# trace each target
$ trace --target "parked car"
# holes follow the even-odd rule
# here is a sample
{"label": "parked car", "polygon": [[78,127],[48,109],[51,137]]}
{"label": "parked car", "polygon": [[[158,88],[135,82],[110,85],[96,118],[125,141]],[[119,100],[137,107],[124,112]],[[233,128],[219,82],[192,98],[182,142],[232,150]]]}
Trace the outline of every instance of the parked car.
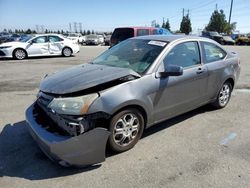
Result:
{"label": "parked car", "polygon": [[105,45],[110,46],[111,35],[106,35],[104,41]]}
{"label": "parked car", "polygon": [[0,45],[0,57],[9,58],[14,58],[20,60],[24,59],[28,57],[41,56],[48,56],[61,55],[67,57],[71,56],[71,55],[79,52],[79,46],[78,44],[74,44],[70,39],[65,38],[61,35],[53,34],[42,34],[44,35],[27,36],[20,39],[20,41],[11,42],[7,42]]}
{"label": "parked car", "polygon": [[27,125],[33,137],[45,153],[60,164],[65,166],[72,165],[79,166],[99,163],[105,160],[105,150],[107,143],[114,152],[121,152],[131,149],[138,141],[143,133],[144,129],[163,121],[184,113],[206,104],[212,104],[217,108],[224,108],[228,103],[233,89],[240,75],[239,57],[234,53],[228,51],[212,40],[198,37],[172,36],[155,35],[132,38],[122,42],[106,51],[90,63],[76,66],[48,76],[41,82],[37,100],[27,109],[26,114]]}
{"label": "parked car", "polygon": [[138,36],[151,35],[171,35],[171,32],[166,29],[162,28],[148,27],[122,27],[120,28],[116,28],[113,32],[112,36],[111,37],[111,47],[126,39]]}
{"label": "parked car", "polygon": [[250,38],[247,37],[247,35],[239,34],[235,36],[235,41],[237,45],[250,45]]}
{"label": "parked car", "polygon": [[210,31],[202,31],[202,37],[204,37],[214,40],[220,44],[224,43],[223,42],[223,39],[222,34],[221,36],[218,32]]}
{"label": "parked car", "polygon": [[85,43],[85,36],[83,36],[79,33],[68,33],[67,36],[67,38],[75,42],[76,43],[81,44]]}
{"label": "parked car", "polygon": [[104,39],[101,35],[91,34],[90,35],[86,35],[86,43],[85,41],[86,45],[99,45],[104,43]]}
{"label": "parked car", "polygon": [[222,40],[221,44],[230,45],[235,45],[235,40],[233,40],[231,36],[223,36],[223,42]]}

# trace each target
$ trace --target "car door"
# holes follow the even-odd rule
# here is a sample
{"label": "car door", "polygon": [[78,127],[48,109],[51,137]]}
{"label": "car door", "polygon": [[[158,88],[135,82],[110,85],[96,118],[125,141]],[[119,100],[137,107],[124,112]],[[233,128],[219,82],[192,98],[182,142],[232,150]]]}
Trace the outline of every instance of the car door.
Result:
{"label": "car door", "polygon": [[217,95],[222,83],[225,69],[225,66],[229,63],[227,62],[231,60],[224,60],[227,54],[224,50],[215,44],[213,43],[205,42],[201,42],[201,45],[204,56],[203,57],[203,61],[207,67],[209,76],[208,77],[208,90],[207,95],[209,99],[214,99]]}
{"label": "car door", "polygon": [[206,66],[202,64],[201,59],[201,55],[199,45],[195,40],[190,42],[185,42],[178,44],[171,49],[160,66],[158,71],[160,72],[166,70],[168,65],[175,65],[183,67],[183,75],[179,76],[170,76],[166,78],[156,78],[156,81],[159,87],[154,99],[154,112],[155,122],[170,118],[188,111],[197,107],[205,102],[208,75]]}
{"label": "car door", "polygon": [[49,53],[52,55],[60,55],[62,52],[62,50],[64,46],[64,39],[60,38],[59,36],[53,35],[49,35],[49,39],[48,37],[49,43]]}
{"label": "car door", "polygon": [[48,47],[48,37],[46,36],[40,36],[38,37],[37,37],[33,39],[29,42],[29,46],[28,44],[26,51],[27,50],[28,55],[32,56],[47,55],[49,54]]}

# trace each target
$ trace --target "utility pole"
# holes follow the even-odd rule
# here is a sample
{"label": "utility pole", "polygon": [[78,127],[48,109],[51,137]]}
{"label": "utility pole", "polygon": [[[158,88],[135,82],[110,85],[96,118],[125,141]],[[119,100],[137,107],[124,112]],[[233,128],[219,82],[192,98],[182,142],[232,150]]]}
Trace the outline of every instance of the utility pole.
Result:
{"label": "utility pole", "polygon": [[74,30],[76,34],[77,32],[77,22],[74,22]]}
{"label": "utility pole", "polygon": [[231,18],[232,10],[233,4],[233,0],[231,0],[230,12],[229,17],[229,21],[228,22],[230,26]]}
{"label": "utility pole", "polygon": [[71,22],[70,24],[69,22],[69,31],[72,32]]}

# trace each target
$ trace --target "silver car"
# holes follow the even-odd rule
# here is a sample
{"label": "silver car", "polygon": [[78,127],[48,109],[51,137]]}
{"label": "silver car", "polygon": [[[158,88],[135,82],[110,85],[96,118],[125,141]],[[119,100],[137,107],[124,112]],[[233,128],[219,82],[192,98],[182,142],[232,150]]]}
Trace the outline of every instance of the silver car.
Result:
{"label": "silver car", "polygon": [[209,39],[197,37],[173,36],[144,36],[126,40],[108,50],[98,57],[91,63],[79,65],[46,77],[41,83],[37,99],[26,111],[27,125],[32,135],[42,150],[52,159],[65,166],[71,165],[82,166],[101,162],[105,160],[106,145],[116,152],[121,152],[131,149],[138,141],[143,133],[144,129],[156,124],[194,109],[203,105],[211,103],[216,108],[224,108],[228,103],[233,89],[240,73],[240,59],[235,53],[229,52],[217,43]]}

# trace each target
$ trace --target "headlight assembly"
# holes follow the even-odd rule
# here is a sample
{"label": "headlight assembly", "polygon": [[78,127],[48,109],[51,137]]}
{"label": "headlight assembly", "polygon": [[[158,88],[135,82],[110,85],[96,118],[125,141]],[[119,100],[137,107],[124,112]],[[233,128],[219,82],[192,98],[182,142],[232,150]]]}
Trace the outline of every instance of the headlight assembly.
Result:
{"label": "headlight assembly", "polygon": [[59,114],[74,115],[81,115],[85,114],[88,110],[90,106],[99,95],[96,93],[92,94],[78,97],[60,98],[54,98],[47,107],[54,111]]}

